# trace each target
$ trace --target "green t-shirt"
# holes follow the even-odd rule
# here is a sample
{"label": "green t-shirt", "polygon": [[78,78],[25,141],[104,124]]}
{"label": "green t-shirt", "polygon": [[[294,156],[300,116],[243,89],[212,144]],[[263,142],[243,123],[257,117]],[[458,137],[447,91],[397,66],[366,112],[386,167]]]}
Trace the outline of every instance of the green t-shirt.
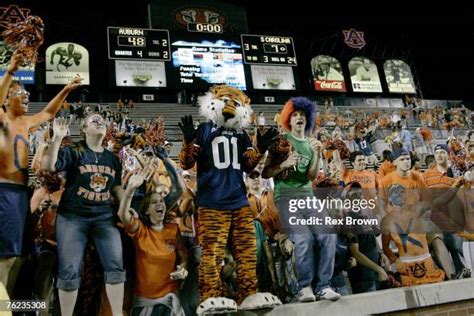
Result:
{"label": "green t-shirt", "polygon": [[293,152],[297,153],[299,157],[298,162],[295,166],[295,168],[290,168],[288,178],[284,180],[279,179],[275,181],[275,200],[282,196],[289,196],[294,197],[301,194],[302,198],[313,194],[312,189],[311,182],[308,177],[307,172],[312,162],[314,155],[309,143],[309,139],[301,140],[297,139],[290,133],[285,133],[284,138],[289,142],[290,142],[293,148]]}

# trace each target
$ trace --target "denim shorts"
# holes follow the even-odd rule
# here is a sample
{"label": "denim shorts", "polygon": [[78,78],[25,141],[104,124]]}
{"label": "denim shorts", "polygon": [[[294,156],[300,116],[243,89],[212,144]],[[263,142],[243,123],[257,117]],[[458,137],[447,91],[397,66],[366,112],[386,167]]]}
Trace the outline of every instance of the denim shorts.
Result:
{"label": "denim shorts", "polygon": [[96,247],[104,272],[105,283],[114,284],[125,282],[126,277],[123,265],[123,260],[122,245],[119,231],[115,224],[112,214],[106,214],[95,217],[88,218],[69,213],[57,213],[56,234],[58,248],[59,270],[57,288],[65,290],[77,290],[80,286],[80,271],[88,238],[90,238]]}

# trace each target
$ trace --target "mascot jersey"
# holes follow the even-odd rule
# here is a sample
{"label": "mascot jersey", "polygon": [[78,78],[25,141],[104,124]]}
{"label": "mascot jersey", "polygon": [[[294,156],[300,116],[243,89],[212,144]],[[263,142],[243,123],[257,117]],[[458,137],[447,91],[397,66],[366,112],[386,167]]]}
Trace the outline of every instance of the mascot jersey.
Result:
{"label": "mascot jersey", "polygon": [[104,149],[103,153],[93,152],[83,142],[83,145],[63,148],[59,152],[56,164],[56,172],[67,171],[65,189],[58,208],[58,212],[63,213],[68,212],[83,216],[90,217],[101,215],[108,213],[112,217],[111,198],[111,189],[117,185],[121,185],[121,164],[111,151]]}
{"label": "mascot jersey", "polygon": [[196,202],[199,207],[212,208],[223,210],[227,210],[238,209],[249,205],[246,195],[246,188],[243,178],[243,169],[244,161],[241,161],[246,151],[253,148],[249,137],[245,131],[226,130],[222,127],[218,128],[212,122],[202,123],[199,127],[195,145],[201,149],[197,161],[197,197]]}

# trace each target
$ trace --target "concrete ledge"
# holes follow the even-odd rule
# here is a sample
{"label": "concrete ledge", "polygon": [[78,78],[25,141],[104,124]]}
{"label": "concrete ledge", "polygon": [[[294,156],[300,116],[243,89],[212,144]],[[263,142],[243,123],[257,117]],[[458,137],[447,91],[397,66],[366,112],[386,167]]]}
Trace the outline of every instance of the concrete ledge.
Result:
{"label": "concrete ledge", "polygon": [[287,304],[283,306],[272,310],[259,312],[239,312],[238,315],[243,315],[247,316],[260,315],[293,316],[320,315],[334,316],[339,315],[364,315],[386,313],[431,306],[472,299],[474,299],[474,279],[470,278],[433,284],[384,290],[371,293],[367,293],[347,296],[335,302],[325,301],[320,301],[312,303],[301,303]]}

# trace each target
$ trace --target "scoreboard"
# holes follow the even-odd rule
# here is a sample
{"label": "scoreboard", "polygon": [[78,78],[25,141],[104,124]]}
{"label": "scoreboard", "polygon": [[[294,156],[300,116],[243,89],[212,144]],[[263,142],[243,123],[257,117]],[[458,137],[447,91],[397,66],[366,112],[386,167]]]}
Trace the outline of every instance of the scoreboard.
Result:
{"label": "scoreboard", "polygon": [[244,62],[247,64],[252,64],[290,66],[297,66],[297,62],[295,52],[293,38],[291,37],[278,36],[242,34],[241,37],[242,45],[244,56]]}
{"label": "scoreboard", "polygon": [[109,59],[123,59],[144,60],[165,61],[169,61],[171,56],[170,55],[169,34],[168,30],[135,28],[131,27],[108,27],[108,55]]}

